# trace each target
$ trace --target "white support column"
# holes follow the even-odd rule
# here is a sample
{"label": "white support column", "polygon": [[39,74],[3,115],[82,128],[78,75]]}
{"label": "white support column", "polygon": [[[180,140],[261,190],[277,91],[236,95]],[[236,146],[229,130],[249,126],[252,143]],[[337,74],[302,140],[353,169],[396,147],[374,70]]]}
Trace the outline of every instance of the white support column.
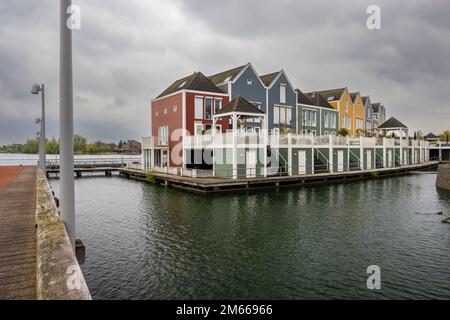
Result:
{"label": "white support column", "polygon": [[400,133],[400,165],[402,166],[404,165],[403,154],[403,131],[401,128]]}
{"label": "white support column", "polygon": [[292,176],[292,135],[290,132],[288,135],[288,172],[289,176]]}
{"label": "white support column", "polygon": [[328,136],[329,140],[329,169],[330,173],[334,172],[334,156],[333,141],[331,135]]}
{"label": "white support column", "polygon": [[232,173],[233,179],[237,179],[237,130],[237,118],[236,114],[233,114],[232,118],[233,128],[232,134],[233,140],[232,159]]}
{"label": "white support column", "polygon": [[386,143],[386,139],[384,136],[383,141],[383,167],[386,168],[387,168],[387,158]]}
{"label": "white support column", "polygon": [[268,131],[266,128],[266,123],[267,121],[265,116],[264,115],[261,119],[262,123],[261,125],[260,134],[262,131],[263,137],[263,144],[264,148],[263,153],[263,158],[264,170],[263,168],[264,177],[267,177],[267,148],[269,140],[268,137]]}
{"label": "white support column", "polygon": [[312,144],[311,149],[311,173],[314,174],[314,147]]}
{"label": "white support column", "polygon": [[364,153],[363,138],[362,136],[358,137],[360,138],[360,166],[361,170],[364,170]]}
{"label": "white support column", "polygon": [[350,171],[350,147],[349,138],[347,135],[346,139],[347,155],[347,171]]}

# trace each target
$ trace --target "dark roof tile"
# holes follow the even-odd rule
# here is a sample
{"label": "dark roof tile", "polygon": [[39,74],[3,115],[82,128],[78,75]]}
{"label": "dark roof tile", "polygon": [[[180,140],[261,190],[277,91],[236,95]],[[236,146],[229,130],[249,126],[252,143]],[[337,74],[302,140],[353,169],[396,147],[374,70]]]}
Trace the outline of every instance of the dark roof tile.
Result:
{"label": "dark roof tile", "polygon": [[277,71],[279,72],[276,72],[268,74],[261,76],[260,77],[261,81],[263,82],[266,87],[270,86],[271,84],[281,71]]}
{"label": "dark roof tile", "polygon": [[386,121],[377,128],[381,129],[409,129],[405,125],[395,118],[393,117],[392,117]]}
{"label": "dark roof tile", "polygon": [[262,111],[257,107],[256,106],[240,96],[238,96],[235,98],[226,105],[218,112],[215,114],[223,114],[233,112],[241,112],[259,114],[263,114],[264,112]]}
{"label": "dark roof tile", "polygon": [[236,77],[243,69],[247,67],[248,63],[247,65],[240,66],[211,76],[209,78],[215,85],[219,85],[223,83],[227,80],[233,81]]}
{"label": "dark roof tile", "polygon": [[160,98],[184,89],[185,90],[192,90],[209,92],[218,93],[224,93],[205,76],[200,72],[196,72],[196,73],[178,80],[176,81],[160,94],[157,98]]}

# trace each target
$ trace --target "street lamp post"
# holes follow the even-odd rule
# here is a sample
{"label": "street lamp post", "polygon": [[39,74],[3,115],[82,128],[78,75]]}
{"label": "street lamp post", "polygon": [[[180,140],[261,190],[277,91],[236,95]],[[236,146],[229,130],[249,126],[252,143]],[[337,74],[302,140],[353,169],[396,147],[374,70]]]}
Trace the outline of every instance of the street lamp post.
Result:
{"label": "street lamp post", "polygon": [[40,85],[35,83],[32,87],[31,93],[35,95],[39,95],[39,91],[41,93],[42,103],[42,110],[40,122],[41,127],[40,131],[39,148],[39,163],[43,173],[45,177],[46,175],[46,153],[45,130],[45,88],[44,84]]}
{"label": "street lamp post", "polygon": [[72,33],[67,22],[69,18],[68,10],[71,5],[71,0],[60,0],[60,178],[61,216],[66,226],[67,232],[74,251],[75,251],[75,214],[74,191],[74,157],[73,150],[74,146],[73,127],[73,86],[72,63]]}

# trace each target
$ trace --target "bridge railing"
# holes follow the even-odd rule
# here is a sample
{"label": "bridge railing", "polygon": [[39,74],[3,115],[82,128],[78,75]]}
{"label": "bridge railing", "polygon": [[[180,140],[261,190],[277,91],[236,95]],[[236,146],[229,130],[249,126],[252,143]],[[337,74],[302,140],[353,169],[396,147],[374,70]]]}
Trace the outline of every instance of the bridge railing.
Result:
{"label": "bridge railing", "polygon": [[[74,167],[103,167],[120,166],[124,166],[130,163],[140,163],[140,160],[135,158],[129,158],[125,157],[123,158],[100,158],[78,159],[74,159]],[[49,160],[46,162],[47,168],[59,168],[60,164],[60,158],[55,160]]]}

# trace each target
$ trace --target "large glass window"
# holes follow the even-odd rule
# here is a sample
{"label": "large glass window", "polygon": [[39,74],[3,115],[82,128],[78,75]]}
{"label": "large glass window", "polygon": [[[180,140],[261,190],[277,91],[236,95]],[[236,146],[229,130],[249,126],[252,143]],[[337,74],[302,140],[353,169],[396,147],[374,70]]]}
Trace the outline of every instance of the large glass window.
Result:
{"label": "large glass window", "polygon": [[303,126],[314,127],[316,126],[316,113],[318,112],[311,110],[303,110]]}
{"label": "large glass window", "polygon": [[278,106],[274,106],[274,124],[280,124],[280,107]]}
{"label": "large glass window", "polygon": [[289,125],[291,124],[292,120],[292,109],[291,107],[279,106],[274,106],[274,124]]}
{"label": "large glass window", "polygon": [[205,98],[205,115],[204,119],[211,119],[212,117],[212,107],[213,99],[211,98]]}
{"label": "large glass window", "polygon": [[158,130],[159,144],[162,145],[167,145],[168,143],[168,126],[161,126],[163,127],[159,127]]}
{"label": "large glass window", "polygon": [[195,97],[195,118],[198,119],[203,119],[203,98],[201,97]]}

